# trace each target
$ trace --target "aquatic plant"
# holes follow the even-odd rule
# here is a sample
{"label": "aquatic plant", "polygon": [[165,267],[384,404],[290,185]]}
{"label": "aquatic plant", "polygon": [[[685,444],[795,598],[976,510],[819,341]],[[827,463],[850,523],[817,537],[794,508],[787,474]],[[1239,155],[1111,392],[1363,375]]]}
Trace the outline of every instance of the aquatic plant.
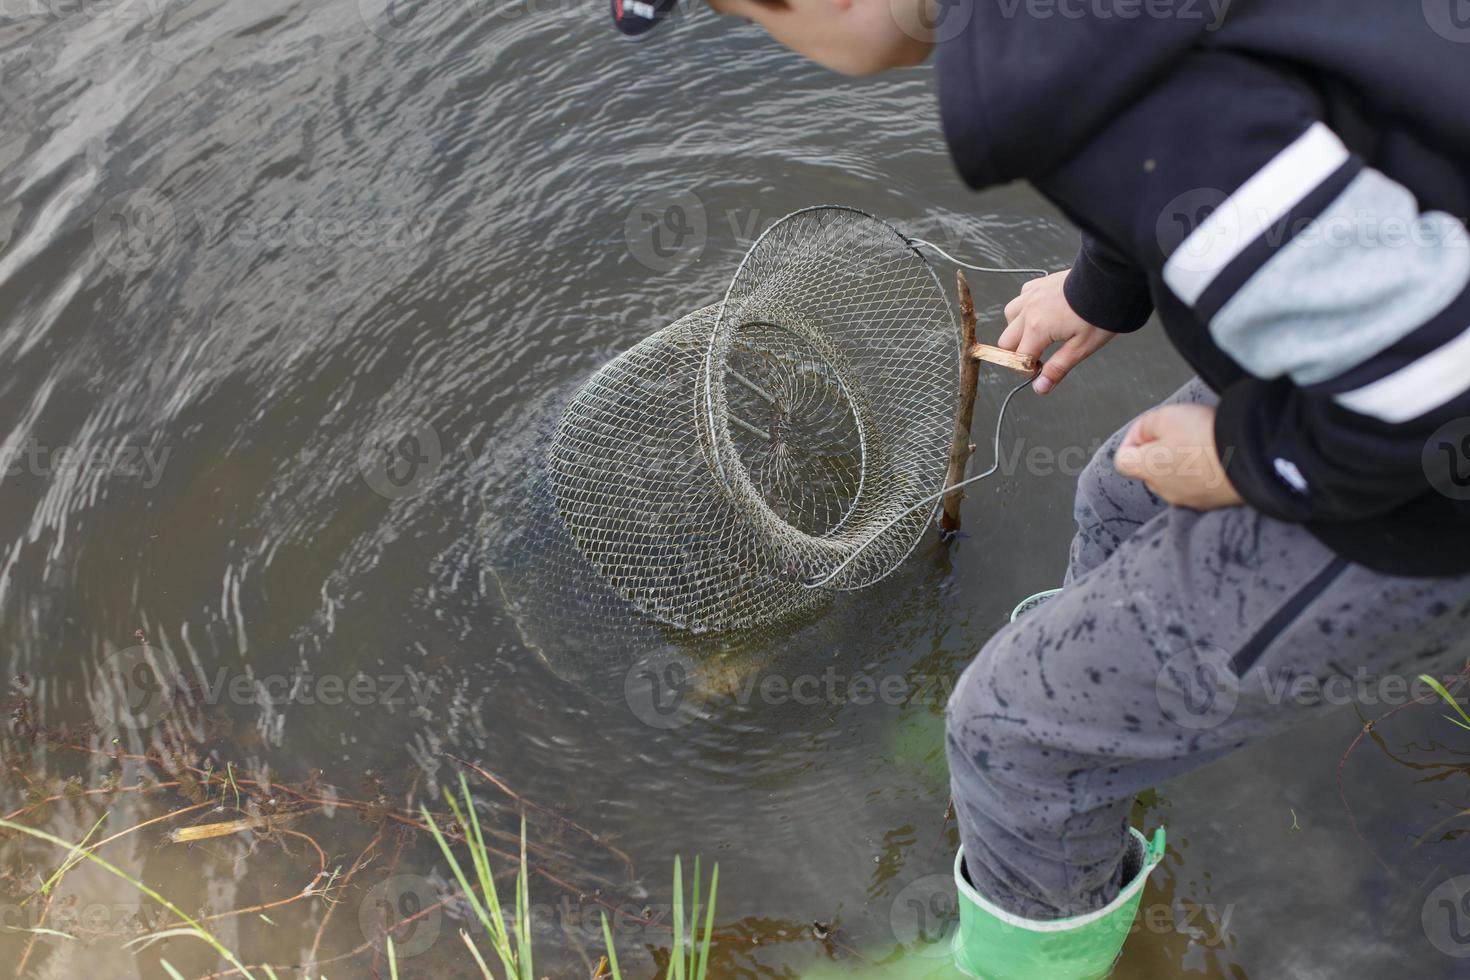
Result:
{"label": "aquatic plant", "polygon": [[[504,971],[505,980],[534,980],[525,819],[522,825],[513,922],[508,923],[490,866],[490,852],[467,781],[461,772],[459,781],[462,803],[447,788],[443,791],[468,852],[475,879],[473,884],[431,811],[421,806],[425,823],[448,863]],[[51,834],[1,818],[0,827],[67,850],[67,857],[41,888],[48,895],[69,871],[85,860],[97,865],[175,915],[184,926],[152,932],[124,945],[139,949],[170,938],[193,938],[208,944],[246,980],[254,980],[258,976],[199,922],[155,890],[99,856],[87,844],[106,816],[76,845]],[[719,870],[715,864],[710,881],[707,904],[702,907],[700,891],[703,878],[697,857],[687,917],[681,859],[676,856],[674,866],[673,947],[666,977],[670,980],[707,980]],[[601,921],[607,952],[598,966],[596,977],[623,978],[605,911]],[[484,979],[496,979],[469,933],[461,928],[460,935]],[[384,937],[387,962],[391,979],[398,979],[397,953],[391,932]],[[166,959],[158,964],[172,980],[185,980]],[[271,965],[256,967],[266,980],[279,980]],[[39,929],[62,938],[74,938],[54,930]]]}
{"label": "aquatic plant", "polygon": [[[687,931],[686,924],[681,859],[676,855],[674,867],[674,904],[673,913],[674,945],[666,977],[670,980],[706,980],[720,866],[715,865],[711,877],[702,938],[699,933],[700,889],[702,878],[699,860],[696,856]],[[615,947],[607,918],[604,912],[600,918],[607,951],[606,965],[613,980],[622,980]],[[687,960],[684,938],[688,934]],[[604,976],[601,964],[597,976]]]}
{"label": "aquatic plant", "polygon": [[[246,968],[234,954],[198,922],[150,887],[99,856],[82,844],[73,844],[51,834],[8,820],[0,819],[0,829],[15,832],[65,849],[69,852],[67,860],[42,888],[48,893],[70,869],[85,860],[98,866],[153,900],[179,918],[186,926],[150,934],[137,942],[146,945],[162,939],[180,937],[193,937],[208,944],[248,980],[253,980],[256,975]],[[160,964],[173,979],[182,980],[176,969],[166,961]],[[268,980],[278,980],[269,966],[264,966],[263,971]]]}
{"label": "aquatic plant", "polygon": [[[426,808],[422,810],[424,820],[450,867],[504,970],[506,980],[534,980],[525,817],[521,822],[519,863],[517,868],[514,922],[508,925],[491,869],[491,857],[464,772],[458,774],[463,805],[446,788],[443,793],[453,813],[460,837],[467,846],[481,900],[443,833]],[[712,868],[706,905],[701,903],[702,873],[700,859],[696,856],[687,910],[681,857],[675,855],[673,875],[673,943],[666,980],[707,980],[719,875],[718,863]],[[593,977],[622,979],[607,913],[600,913],[606,952]],[[494,976],[467,932],[459,932],[486,980],[494,980]],[[701,929],[701,910],[705,914]]]}
{"label": "aquatic plant", "polygon": [[[1350,760],[1359,746],[1371,740],[1386,756],[1405,765],[1411,765],[1397,757],[1384,742],[1380,730],[1390,719],[1411,708],[1430,704],[1442,699],[1453,708],[1460,718],[1445,715],[1445,719],[1470,732],[1470,717],[1451,693],[1448,686],[1427,674],[1420,674],[1419,679],[1427,684],[1433,693],[1410,699],[1375,718],[1362,718],[1362,725],[1339,759],[1336,768],[1336,781],[1339,799],[1353,833],[1381,868],[1390,872],[1394,869],[1378,854],[1359,826],[1357,816],[1348,798],[1345,774]],[[1420,770],[1432,768],[1441,773],[1464,771],[1470,773],[1466,763],[1452,760],[1431,764],[1418,763],[1410,767]],[[1458,687],[1470,681],[1470,661],[1451,680],[1451,686]],[[1470,816],[1470,806],[1457,811],[1451,819]],[[1420,839],[1427,839],[1428,831]]]}
{"label": "aquatic plant", "polygon": [[[526,825],[524,815],[521,822],[519,862],[516,879],[514,928],[508,927],[490,866],[490,858],[479,817],[465,777],[461,771],[459,781],[463,802],[463,809],[447,787],[443,793],[453,813],[462,838],[468,846],[471,862],[484,901],[471,886],[463,867],[429,810],[421,805],[421,814],[435,841],[448,862],[463,893],[484,930],[492,949],[500,960],[507,980],[534,980],[526,852]],[[483,976],[492,979],[492,974],[468,933],[461,929],[461,938],[472,954]]]}
{"label": "aquatic plant", "polygon": [[[474,875],[474,884],[427,807],[421,809],[423,818],[453,874],[503,969],[505,980],[534,980],[525,819],[521,824],[521,846],[516,878],[514,921],[508,924],[491,868],[490,854],[465,775],[459,777],[462,805],[446,787],[443,794],[454,815],[459,837],[465,843]],[[710,878],[707,905],[701,906],[702,871],[697,856],[686,918],[682,860],[676,855],[673,876],[673,947],[666,977],[670,980],[706,980],[719,874],[717,863]],[[595,976],[622,980],[608,917],[603,911],[600,919],[607,950]],[[485,980],[495,980],[495,976],[466,930],[459,932]],[[396,977],[396,963],[390,947],[390,968]],[[705,912],[702,930],[700,926],[700,911]]]}
{"label": "aquatic plant", "polygon": [[[26,887],[22,864],[0,867],[0,889],[29,891],[35,909],[16,942],[20,950],[9,965],[24,976],[45,953],[40,940],[110,942],[129,952],[158,952],[160,942],[182,938],[206,944],[224,969],[209,980],[238,976],[268,979],[289,969],[319,980],[330,974],[362,972],[361,958],[372,957],[383,976],[402,967],[404,921],[389,921],[344,948],[330,950],[329,931],[339,909],[378,862],[389,876],[414,835],[434,838],[460,887],[416,912],[414,919],[454,903],[466,903],[471,922],[459,935],[483,977],[501,973],[516,980],[533,976],[529,879],[621,914],[616,895],[636,877],[632,857],[564,814],[528,799],[481,765],[446,753],[442,757],[459,770],[457,792],[445,791],[446,806],[394,805],[394,791],[379,772],[366,773],[359,793],[334,785],[315,770],[305,782],[289,783],[243,768],[206,743],[215,715],[181,691],[170,721],[142,752],[130,751],[95,728],[54,729],[42,722],[22,685],[11,685],[0,697],[9,724],[0,729],[0,766],[5,772],[4,786],[21,785],[19,805],[0,809],[0,839],[19,835],[36,847],[64,848]],[[189,904],[164,896],[103,859],[108,849],[160,829],[162,846],[191,846],[239,837],[255,855],[271,844],[290,860],[301,843],[308,859],[299,882],[286,882],[248,907],[182,912]],[[249,915],[275,928],[268,914],[316,906],[321,914],[306,933],[307,950],[302,963],[253,964],[244,951],[230,952],[213,936],[214,923]],[[59,921],[62,882],[84,861],[103,867],[145,898],[158,914],[140,914],[134,924]],[[699,868],[691,913],[686,923],[682,864],[676,864],[678,935],[668,921],[652,928],[669,933],[675,963],[668,975],[694,980],[707,972],[714,885],[707,905],[699,898]],[[625,877],[608,878],[586,867],[557,867],[555,853],[542,839],[568,833],[585,840],[625,869]],[[40,829],[59,807],[86,818],[71,840]],[[481,819],[479,811],[504,805],[521,814],[519,834]],[[496,893],[491,866],[500,868],[502,890],[509,871],[516,870],[516,901]],[[329,847],[317,840],[335,813],[355,814],[358,820],[329,824],[337,837]],[[356,837],[358,856],[337,866],[327,855],[334,850],[351,853]],[[153,972],[172,977],[181,969],[156,958]],[[24,862],[24,852],[16,848],[9,859]],[[475,807],[469,782],[482,798]],[[411,787],[426,774],[412,771]]]}
{"label": "aquatic plant", "polygon": [[1427,684],[1457,712],[1459,719],[1445,714],[1445,719],[1470,732],[1470,716],[1441,682],[1427,674],[1420,674],[1419,679]]}

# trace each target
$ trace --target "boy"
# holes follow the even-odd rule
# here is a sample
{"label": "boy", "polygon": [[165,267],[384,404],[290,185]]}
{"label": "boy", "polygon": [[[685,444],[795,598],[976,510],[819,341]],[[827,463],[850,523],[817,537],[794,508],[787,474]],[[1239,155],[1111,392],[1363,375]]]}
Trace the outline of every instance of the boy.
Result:
{"label": "boy", "polygon": [[[1066,587],[995,636],[966,670],[949,705],[947,746],[963,851],[955,869],[962,904],[955,963],[972,977],[1062,980],[1105,974],[1123,943],[1149,863],[1126,821],[1135,793],[1307,719],[1314,708],[1281,695],[1292,678],[1431,670],[1444,664],[1470,623],[1470,364],[1470,119],[1458,103],[1470,90],[1470,23],[1456,19],[1456,0],[1239,0],[1227,8],[1179,0],[950,0],[942,10],[931,0],[709,0],[718,11],[751,19],[792,49],[842,73],[863,74],[920,63],[936,49],[943,127],[959,172],[974,190],[1026,178],[1081,228],[1084,242],[1072,269],[1028,284],[1008,307],[1001,346],[1038,356],[1058,345],[1034,386],[1042,395],[1117,334],[1137,330],[1154,313],[1199,378],[1108,442],[1080,479]],[[620,29],[641,34],[673,1],[611,0]]]}

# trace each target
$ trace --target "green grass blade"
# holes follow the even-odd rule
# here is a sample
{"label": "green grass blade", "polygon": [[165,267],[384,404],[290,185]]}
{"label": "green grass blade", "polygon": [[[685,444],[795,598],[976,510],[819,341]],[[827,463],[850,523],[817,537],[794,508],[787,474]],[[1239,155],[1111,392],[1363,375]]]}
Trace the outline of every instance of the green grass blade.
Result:
{"label": "green grass blade", "polygon": [[488,850],[485,844],[479,819],[465,775],[461,772],[459,778],[464,804],[463,812],[447,790],[445,794],[460,824],[463,835],[470,844],[470,851],[476,874],[486,899],[486,905],[494,924],[489,938],[509,977],[518,976],[516,960],[501,903],[489,863]]}
{"label": "green grass blade", "polygon": [[201,930],[190,927],[181,927],[149,933],[123,942],[123,948],[131,948],[136,947],[140,950],[145,949],[157,942],[172,938],[190,937],[199,938]]}
{"label": "green grass blade", "polygon": [[461,865],[427,807],[421,804],[421,816],[428,827],[433,838],[440,849],[477,916],[488,931],[492,928],[490,921],[469,883]]}
{"label": "green grass blade", "polygon": [[704,930],[699,956],[698,967],[694,980],[705,980],[708,966],[709,950],[713,928],[713,922],[719,876],[719,866],[717,862],[714,867],[710,884]]}
{"label": "green grass blade", "polygon": [[495,878],[490,869],[490,851],[485,850],[485,837],[479,825],[479,811],[475,809],[475,801],[469,792],[469,783],[465,778],[465,773],[460,773],[460,790],[465,796],[465,810],[461,810],[452,796],[444,793],[469,845],[469,857],[475,864],[475,874],[485,895],[485,904],[495,922],[495,935],[497,942],[509,949],[510,932],[506,928],[506,917],[500,906],[500,895],[495,888]]}
{"label": "green grass blade", "polygon": [[0,819],[0,827],[64,848],[86,860],[97,865],[116,877],[126,882],[139,892],[155,901],[195,930],[197,935],[249,980],[254,977],[230,950],[192,918],[153,889],[95,854],[81,849],[63,839],[42,831],[4,819]]}
{"label": "green grass blade", "polygon": [[488,915],[482,906],[470,885],[463,869],[426,806],[421,806],[421,814],[439,848],[449,864],[456,879],[475,913],[488,933],[493,934],[493,926]]}
{"label": "green grass blade", "polygon": [[[74,867],[82,859],[74,854],[68,856],[53,874],[41,887],[41,894],[49,896],[51,890],[69,870]],[[109,815],[110,810],[102,814],[89,830],[77,847],[85,852],[88,843]]]}
{"label": "green grass blade", "polygon": [[398,980],[398,973],[396,959],[396,949],[391,935],[386,936],[386,952],[389,965],[391,980]]}
{"label": "green grass blade", "polygon": [[603,934],[610,968],[612,972],[613,980],[622,980],[614,942],[606,914],[602,911],[601,918]]}
{"label": "green grass blade", "polygon": [[512,946],[489,864],[488,852],[465,777],[461,773],[460,782],[465,804],[464,809],[446,787],[444,795],[468,845],[472,866],[485,898],[483,905],[471,887],[466,873],[426,808],[422,808],[424,819],[482,925],[492,948],[500,960],[508,978],[518,977],[517,958]]}
{"label": "green grass blade", "polygon": [[530,913],[527,849],[527,832],[525,816],[523,812],[521,821],[520,846],[520,866],[517,879],[517,919],[518,931],[517,950],[522,968],[522,977],[526,980],[535,980],[532,960],[533,954],[531,912]]}
{"label": "green grass blade", "polygon": [[483,957],[466,930],[460,929],[459,934],[463,943],[467,946],[479,969],[484,980],[495,980]]}
{"label": "green grass blade", "polygon": [[1462,727],[1470,730],[1470,714],[1462,707],[1441,682],[1427,674],[1420,674],[1420,678],[1440,695],[1457,713],[1463,721],[1457,721],[1451,717],[1447,719]]}
{"label": "green grass blade", "polygon": [[692,977],[695,973],[697,953],[697,938],[696,933],[700,917],[701,860],[699,855],[696,855],[692,887],[692,899],[689,914],[689,962],[688,975]]}
{"label": "green grass blade", "polygon": [[186,980],[167,960],[160,960],[160,965],[168,975],[171,980]]}
{"label": "green grass blade", "polygon": [[78,938],[66,932],[50,928],[42,927],[20,928],[22,927],[7,927],[7,931],[35,934],[74,941]]}
{"label": "green grass blade", "polygon": [[674,909],[673,921],[674,935],[674,946],[671,959],[671,971],[675,980],[687,980],[685,972],[683,935],[684,913],[681,858],[676,855],[674,870],[674,893],[673,897]]}

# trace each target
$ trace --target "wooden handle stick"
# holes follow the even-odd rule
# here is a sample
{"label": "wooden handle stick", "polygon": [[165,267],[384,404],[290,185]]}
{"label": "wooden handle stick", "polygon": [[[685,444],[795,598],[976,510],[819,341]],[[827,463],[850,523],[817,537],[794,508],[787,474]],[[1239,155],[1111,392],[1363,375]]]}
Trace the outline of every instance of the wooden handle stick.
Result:
{"label": "wooden handle stick", "polygon": [[966,347],[970,359],[977,361],[987,361],[1032,377],[1040,371],[1038,359],[1033,355],[1023,355],[990,345],[969,342],[968,337]]}
{"label": "wooden handle stick", "polygon": [[[963,480],[968,460],[975,448],[970,439],[979,372],[979,359],[972,353],[981,346],[976,343],[977,320],[972,295],[963,271],[957,269],[957,283],[962,324],[962,350],[966,354],[960,358],[960,376],[955,423],[944,486],[952,486]],[[945,533],[953,533],[960,529],[960,504],[964,496],[963,490],[947,494],[943,499],[940,526]]]}

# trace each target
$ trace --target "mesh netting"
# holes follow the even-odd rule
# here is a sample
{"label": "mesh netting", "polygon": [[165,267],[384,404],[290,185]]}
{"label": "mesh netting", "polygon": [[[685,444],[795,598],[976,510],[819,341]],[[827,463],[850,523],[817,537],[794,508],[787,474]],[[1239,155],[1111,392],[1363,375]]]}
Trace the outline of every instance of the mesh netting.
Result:
{"label": "mesh netting", "polygon": [[489,593],[499,599],[523,645],[557,677],[598,700],[648,708],[649,693],[629,689],[630,680],[650,668],[662,674],[677,666],[686,676],[668,685],[685,691],[680,718],[704,714],[708,704],[748,696],[753,678],[770,671],[786,677],[821,671],[836,663],[857,662],[875,651],[928,648],[932,641],[915,637],[935,629],[936,601],[949,568],[941,561],[906,561],[876,589],[844,592],[823,589],[820,602],[798,614],[742,631],[694,632],[655,620],[623,596],[593,567],[573,539],[558,509],[550,471],[550,444],[580,384],[547,389],[539,398],[514,405],[493,454],[486,454],[476,483],[485,505],[479,529],[477,561]]}
{"label": "mesh netting", "polygon": [[546,475],[554,508],[576,550],[621,600],[657,622],[696,632],[741,630],[801,615],[838,592],[868,586],[892,572],[918,543],[933,510],[919,505],[943,487],[956,385],[958,335],[950,306],[930,267],[902,235],[881,221],[853,210],[828,207],[796,212],[764,233],[741,264],[722,304],[691,313],[608,363],[574,393],[547,444]]}

